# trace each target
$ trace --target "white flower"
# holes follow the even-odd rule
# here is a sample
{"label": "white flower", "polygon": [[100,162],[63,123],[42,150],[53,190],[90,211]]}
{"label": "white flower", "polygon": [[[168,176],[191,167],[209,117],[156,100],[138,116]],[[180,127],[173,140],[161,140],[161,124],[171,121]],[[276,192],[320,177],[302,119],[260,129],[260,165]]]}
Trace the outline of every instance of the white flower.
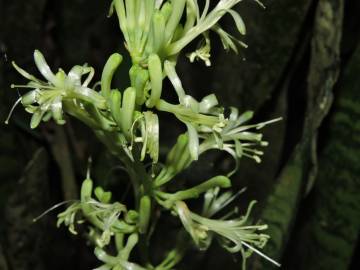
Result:
{"label": "white flower", "polygon": [[[209,44],[206,38],[207,31],[215,31],[220,37],[225,49],[231,49],[237,52],[237,45],[246,46],[246,45],[229,34],[219,26],[219,22],[224,15],[229,14],[234,19],[237,29],[240,34],[245,35],[246,31],[245,25],[240,15],[233,9],[235,5],[243,0],[220,0],[212,10],[209,10],[210,4],[210,0],[206,0],[204,7],[201,11],[197,0],[178,0],[174,1],[154,0],[141,1],[141,0],[128,1],[120,0],[113,0],[109,14],[111,15],[115,10],[117,14],[120,28],[123,33],[126,47],[129,51],[133,61],[133,63],[146,65],[147,61],[147,57],[151,54],[157,54],[163,59],[174,60],[183,48],[199,36],[205,35],[206,44]],[[209,52],[210,46],[206,46],[190,55],[192,59],[199,58],[205,61],[209,66]],[[180,21],[182,17],[186,18],[183,25]]]}
{"label": "white flower", "polygon": [[[15,105],[21,102],[29,113],[33,114],[30,124],[31,128],[36,128],[42,120],[46,121],[52,117],[58,124],[64,124],[63,105],[64,100],[70,101],[70,104],[75,102],[89,102],[97,108],[102,109],[106,109],[106,102],[105,98],[95,91],[87,87],[94,74],[93,68],[86,66],[74,66],[67,75],[60,69],[55,75],[50,69],[44,57],[39,50],[35,50],[34,55],[35,64],[40,72],[47,81],[42,81],[19,67],[13,62],[14,68],[23,76],[30,81],[25,85],[12,85],[12,88],[28,88],[32,90],[19,98]],[[81,81],[82,76],[88,74],[84,82]],[[81,110],[79,105],[77,110]],[[10,118],[13,108],[9,115]]]}
{"label": "white flower", "polygon": [[264,247],[270,237],[267,235],[260,232],[267,229],[267,225],[249,225],[248,219],[252,208],[256,201],[252,201],[249,206],[245,215],[239,218],[233,219],[212,219],[204,217],[190,211],[185,203],[181,201],[179,201],[174,204],[174,210],[178,215],[184,227],[192,237],[197,246],[201,249],[208,249],[213,237],[217,238],[221,246],[231,253],[241,252],[243,259],[243,269],[245,269],[246,258],[250,256],[254,252],[278,266],[279,264],[258,250]]}

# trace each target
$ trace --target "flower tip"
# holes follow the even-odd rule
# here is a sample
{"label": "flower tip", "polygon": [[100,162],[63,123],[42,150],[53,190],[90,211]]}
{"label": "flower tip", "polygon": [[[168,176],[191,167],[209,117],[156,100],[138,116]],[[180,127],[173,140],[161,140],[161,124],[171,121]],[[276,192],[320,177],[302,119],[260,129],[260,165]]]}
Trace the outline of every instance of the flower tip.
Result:
{"label": "flower tip", "polygon": [[260,145],[263,146],[268,146],[269,144],[269,142],[265,141],[261,141]]}
{"label": "flower tip", "polygon": [[15,88],[16,87],[15,84],[11,84],[10,86],[11,88]]}
{"label": "flower tip", "polygon": [[266,9],[266,6],[259,0],[254,0],[261,8]]}
{"label": "flower tip", "polygon": [[14,111],[14,110],[16,107],[21,101],[21,96],[14,104],[11,109],[4,123],[7,125],[8,125],[10,119]]}
{"label": "flower tip", "polygon": [[254,159],[256,163],[261,163],[261,160],[259,156],[254,155],[253,158]]}

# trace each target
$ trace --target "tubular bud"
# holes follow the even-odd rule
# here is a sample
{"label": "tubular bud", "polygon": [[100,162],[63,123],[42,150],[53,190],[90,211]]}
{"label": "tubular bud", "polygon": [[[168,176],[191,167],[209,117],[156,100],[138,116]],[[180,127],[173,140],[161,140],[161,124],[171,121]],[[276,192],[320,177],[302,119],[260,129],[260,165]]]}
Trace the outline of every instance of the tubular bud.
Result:
{"label": "tubular bud", "polygon": [[119,25],[124,37],[128,47],[129,46],[131,47],[128,30],[127,21],[126,17],[125,8],[123,0],[114,0],[114,5],[117,15],[119,21]]}
{"label": "tubular bud", "polygon": [[156,11],[153,16],[153,30],[154,28],[153,35],[153,52],[157,52],[157,53],[161,51],[163,44],[164,46],[165,28],[165,19],[161,12],[160,11]]}
{"label": "tubular bud", "polygon": [[118,126],[119,127],[121,127],[121,104],[121,95],[120,91],[116,90],[112,90],[110,93],[110,97],[108,101],[110,112],[115,122]]}
{"label": "tubular bud", "polygon": [[[119,256],[124,260],[128,260],[131,252],[135,246],[138,242],[139,238],[137,233],[132,233],[128,238],[125,247],[119,252]],[[129,269],[138,269],[136,268],[130,267],[132,268],[126,268]],[[141,270],[144,268],[139,268],[139,270]],[[121,270],[125,268],[120,268]],[[116,268],[112,269],[114,270]]]}
{"label": "tubular bud", "polygon": [[95,188],[94,193],[98,200],[103,203],[109,203],[111,199],[112,195],[111,191],[105,192],[102,187],[99,186]]}
{"label": "tubular bud", "polygon": [[187,147],[188,143],[188,136],[187,134],[183,134],[179,136],[177,142],[173,148],[172,148],[167,157],[166,164],[173,164],[178,163],[178,162],[184,151]]}
{"label": "tubular bud", "polygon": [[133,210],[130,210],[126,213],[125,218],[126,223],[131,224],[133,224],[137,222],[139,217],[139,215],[137,211]]}
{"label": "tubular bud", "polygon": [[171,15],[166,25],[165,35],[165,39],[168,43],[171,40],[177,27],[178,26],[183,13],[184,7],[185,9],[185,4],[186,0],[177,0],[172,2],[173,4],[173,8],[172,10]]}
{"label": "tubular bud", "polygon": [[135,1],[133,0],[125,0],[126,10],[127,26],[129,37],[131,43],[134,44],[134,38],[136,30],[135,28],[136,26],[136,19],[138,18],[135,18]]}
{"label": "tubular bud", "polygon": [[165,21],[166,24],[169,19],[172,12],[172,4],[168,2],[167,2],[163,4],[161,8],[160,13],[162,14]]}
{"label": "tubular bud", "polygon": [[161,61],[158,55],[154,54],[151,54],[148,59],[148,66],[150,78],[151,88],[151,93],[150,97],[147,101],[146,103],[147,107],[151,108],[155,106],[155,105],[161,97],[162,87],[163,76],[162,75],[162,66]]}
{"label": "tubular bud", "polygon": [[223,188],[227,188],[231,187],[231,182],[229,178],[224,176],[219,175],[221,176],[216,176],[194,187],[185,190],[179,191],[173,194],[168,194],[166,193],[163,195],[166,199],[174,201],[180,201],[188,199],[198,198],[200,194],[205,192],[213,188],[218,187]]}
{"label": "tubular bud", "polygon": [[93,181],[90,179],[88,178],[84,180],[81,187],[81,193],[80,191],[81,197],[80,195],[81,199],[82,202],[86,202],[91,196],[93,188]]}
{"label": "tubular bud", "polygon": [[102,73],[101,80],[101,92],[104,97],[108,97],[110,93],[111,87],[111,82],[114,74],[116,70],[121,63],[123,59],[121,55],[117,53],[115,53],[110,56],[105,65]]}
{"label": "tubular bud", "polygon": [[124,134],[130,137],[130,130],[133,123],[133,116],[135,108],[136,94],[136,89],[132,87],[128,87],[124,92],[123,96],[121,112],[120,119],[121,117],[120,126]]}
{"label": "tubular bud", "polygon": [[135,88],[136,90],[136,104],[141,105],[145,102],[144,89],[149,78],[149,74],[147,70],[144,69],[137,65],[133,65],[130,70],[129,73],[130,78],[131,82],[131,86]]}

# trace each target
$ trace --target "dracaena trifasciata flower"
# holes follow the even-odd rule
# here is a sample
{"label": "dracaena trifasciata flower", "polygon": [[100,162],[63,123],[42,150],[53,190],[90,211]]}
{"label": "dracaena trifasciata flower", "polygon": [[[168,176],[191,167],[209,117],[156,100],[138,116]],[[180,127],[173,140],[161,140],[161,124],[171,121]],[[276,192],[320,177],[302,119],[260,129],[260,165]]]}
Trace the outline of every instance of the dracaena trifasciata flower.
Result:
{"label": "dracaena trifasciata flower", "polygon": [[246,266],[246,259],[254,252],[278,266],[278,263],[259,251],[259,249],[263,248],[268,240],[269,236],[260,232],[267,229],[267,225],[249,225],[249,216],[255,201],[251,202],[244,216],[232,219],[213,219],[207,218],[190,211],[185,203],[181,201],[179,201],[174,204],[174,210],[179,217],[185,229],[191,236],[197,246],[201,249],[207,249],[211,243],[213,238],[215,237],[223,248],[232,253],[240,252],[243,259],[243,270]]}
{"label": "dracaena trifasciata flower", "polygon": [[[67,75],[61,68],[55,75],[51,70],[41,52],[35,49],[34,56],[35,64],[40,72],[47,81],[42,81],[19,67],[13,62],[14,68],[29,81],[26,85],[12,85],[13,88],[26,88],[33,89],[21,97],[18,101],[22,103],[25,108],[28,112],[33,114],[31,121],[31,128],[36,128],[41,120],[46,120],[52,117],[58,124],[65,124],[63,112],[64,101],[67,101],[71,104],[85,102],[90,103],[99,109],[106,109],[106,100],[100,94],[88,87],[94,74],[93,68],[86,66],[74,66]],[[81,78],[88,73],[88,77],[82,83]]]}
{"label": "dracaena trifasciata flower", "polygon": [[[246,30],[245,25],[240,15],[234,8],[241,0],[220,0],[210,11],[210,0],[206,0],[205,5],[201,11],[197,0],[183,0],[163,1],[149,0],[145,1],[139,0],[113,0],[110,10],[110,16],[115,10],[118,17],[120,29],[123,33],[126,47],[129,51],[134,63],[141,63],[146,65],[147,57],[151,54],[158,54],[163,60],[168,59],[174,60],[183,48],[199,36],[203,35],[205,40],[205,47],[201,46],[195,53],[190,55],[192,62],[196,57],[203,60],[209,65],[209,58],[210,42],[207,36],[209,31],[213,31],[219,35],[225,49],[231,49],[237,52],[237,45],[246,46],[246,45],[222,29],[219,23],[222,17],[228,14],[233,18],[239,33],[245,36]],[[183,17],[185,17],[184,24],[180,23]]]}

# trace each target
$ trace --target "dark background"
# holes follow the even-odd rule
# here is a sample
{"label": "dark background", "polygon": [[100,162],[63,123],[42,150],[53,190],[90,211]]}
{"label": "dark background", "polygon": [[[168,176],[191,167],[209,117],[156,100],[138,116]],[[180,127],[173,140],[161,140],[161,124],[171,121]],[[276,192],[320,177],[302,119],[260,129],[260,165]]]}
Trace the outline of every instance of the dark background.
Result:
{"label": "dark background", "polygon": [[[239,3],[238,9],[246,22],[248,33],[244,40],[250,47],[237,56],[223,51],[216,35],[212,36],[212,67],[207,68],[201,63],[190,65],[184,55],[180,57],[178,71],[186,89],[198,99],[214,91],[223,105],[256,112],[254,122],[282,116],[284,121],[264,128],[265,137],[270,143],[260,166],[249,160],[241,160],[239,173],[232,177],[235,189],[249,187],[236,204],[243,212],[252,198],[259,201],[253,216],[270,225],[268,232],[272,238],[263,252],[283,263],[282,269],[321,270],[359,269],[360,187],[360,102],[360,2],[355,0],[263,0],[268,9],[264,10],[250,0]],[[24,82],[11,66],[11,60],[37,75],[32,56],[34,49],[42,50],[53,70],[60,66],[66,71],[76,64],[89,63],[97,72],[97,79],[108,56],[115,51],[125,54],[122,37],[115,18],[106,19],[110,1],[90,0],[64,0],[60,1],[40,0],[0,0],[0,7],[0,269],[14,270],[31,269],[91,269],[98,265],[91,250],[79,236],[71,236],[64,228],[56,229],[56,210],[33,224],[32,219],[54,204],[67,199],[77,198],[78,187],[84,177],[88,156],[93,158],[92,176],[97,183],[112,189],[119,200],[127,185],[126,179],[116,162],[94,138],[89,130],[76,120],[68,119],[66,127],[59,127],[49,121],[35,130],[29,129],[29,116],[20,107],[16,109],[9,125],[2,124],[19,94],[9,84]],[[208,252],[196,254],[192,250],[180,269],[240,269],[239,258],[228,254],[215,245]],[[229,169],[233,165],[228,157],[211,153],[201,159],[185,176],[194,179]],[[162,153],[166,153],[183,127],[166,115],[162,115]],[[116,84],[123,89],[128,83],[127,72],[130,60],[126,58],[118,74]],[[269,263],[254,255],[247,269],[274,269]],[[171,238],[163,239],[157,236],[156,244],[166,246]],[[222,21],[228,30],[232,27],[231,17]]]}

